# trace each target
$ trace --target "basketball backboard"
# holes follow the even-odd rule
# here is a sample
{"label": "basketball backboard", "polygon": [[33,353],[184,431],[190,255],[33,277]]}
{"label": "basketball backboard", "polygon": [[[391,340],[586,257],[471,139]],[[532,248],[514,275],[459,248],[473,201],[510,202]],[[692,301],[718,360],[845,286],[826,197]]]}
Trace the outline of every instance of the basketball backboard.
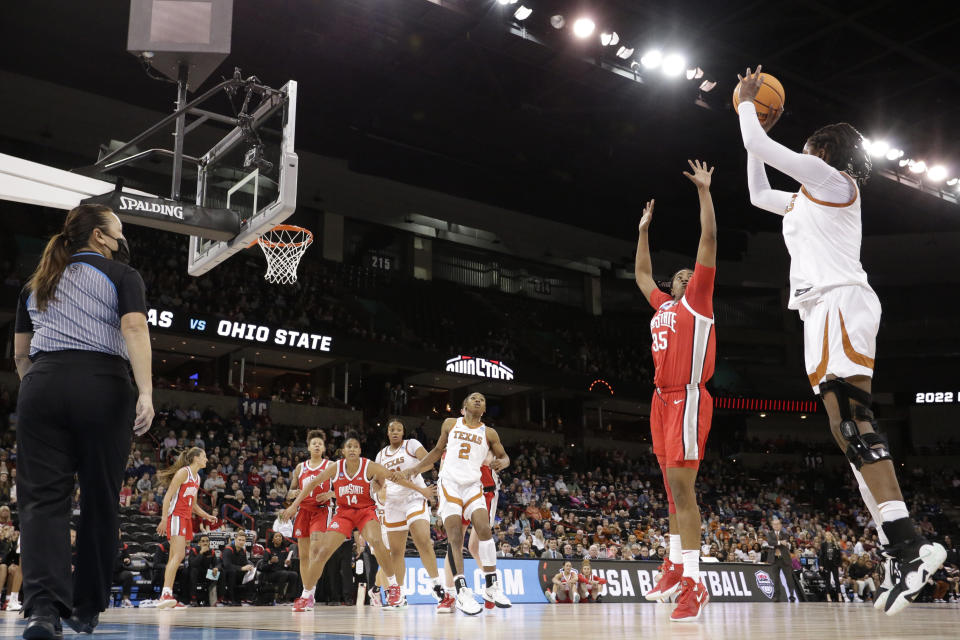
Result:
{"label": "basketball backboard", "polygon": [[297,82],[291,80],[279,90],[279,94],[264,100],[260,107],[250,114],[249,120],[234,128],[201,158],[198,167],[196,204],[205,207],[230,209],[240,214],[241,230],[233,239],[226,241],[213,241],[194,236],[190,236],[188,272],[195,276],[201,275],[256,241],[259,236],[285,220],[294,212],[296,204],[298,159],[294,149],[296,117]]}

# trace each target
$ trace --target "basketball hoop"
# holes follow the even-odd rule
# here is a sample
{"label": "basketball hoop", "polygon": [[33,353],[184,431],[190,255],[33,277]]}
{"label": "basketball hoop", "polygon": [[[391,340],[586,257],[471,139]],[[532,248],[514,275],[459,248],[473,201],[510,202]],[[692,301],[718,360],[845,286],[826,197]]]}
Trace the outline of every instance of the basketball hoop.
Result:
{"label": "basketball hoop", "polygon": [[263,250],[267,264],[265,279],[269,283],[292,284],[297,281],[297,268],[300,260],[306,250],[313,242],[313,233],[307,229],[298,226],[282,224],[274,227],[260,236],[256,241]]}

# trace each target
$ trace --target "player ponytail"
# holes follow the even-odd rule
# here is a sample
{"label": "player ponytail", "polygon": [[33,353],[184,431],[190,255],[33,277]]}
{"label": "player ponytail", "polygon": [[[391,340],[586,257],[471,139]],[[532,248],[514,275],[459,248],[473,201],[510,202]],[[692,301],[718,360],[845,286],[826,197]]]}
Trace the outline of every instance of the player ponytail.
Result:
{"label": "player ponytail", "polygon": [[84,204],[76,207],[68,212],[62,230],[50,238],[42,254],[38,265],[28,282],[29,290],[34,294],[37,306],[41,311],[45,311],[50,301],[54,299],[58,284],[71,256],[87,245],[94,229],[109,224],[112,210],[104,205]]}
{"label": "player ponytail", "polygon": [[807,139],[806,144],[815,150],[823,152],[823,160],[836,169],[845,172],[855,180],[858,186],[862,188],[869,178],[872,168],[872,162],[870,154],[866,149],[862,135],[851,125],[847,123],[838,123],[825,126],[817,130]]}
{"label": "player ponytail", "polygon": [[181,452],[171,466],[157,472],[156,477],[158,483],[166,485],[180,469],[191,464],[204,451],[199,447],[192,447]]}

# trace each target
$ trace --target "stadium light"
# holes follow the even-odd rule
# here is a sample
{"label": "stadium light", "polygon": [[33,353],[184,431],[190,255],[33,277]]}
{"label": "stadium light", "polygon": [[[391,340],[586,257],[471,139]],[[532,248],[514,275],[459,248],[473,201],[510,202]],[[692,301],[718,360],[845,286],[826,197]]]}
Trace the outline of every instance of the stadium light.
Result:
{"label": "stadium light", "polygon": [[916,173],[924,173],[928,167],[924,161],[919,161],[917,162],[912,162],[908,165],[911,172]]}
{"label": "stadium light", "polygon": [[616,53],[617,57],[625,60],[630,58],[634,54],[634,49],[626,46],[621,46]]}
{"label": "stadium light", "polygon": [[872,143],[869,148],[869,152],[875,157],[880,157],[885,156],[890,149],[890,144],[883,140],[879,140]]}
{"label": "stadium light", "polygon": [[564,16],[560,14],[557,14],[552,16],[550,20],[551,26],[556,29],[562,29],[565,25],[565,20]]}
{"label": "stadium light", "polygon": [[704,92],[709,92],[717,86],[717,82],[708,80],[704,80],[699,87],[700,90]]}
{"label": "stadium light", "polygon": [[522,5],[514,12],[514,18],[519,21],[523,21],[530,17],[532,13],[532,9]]}
{"label": "stadium light", "polygon": [[896,148],[892,148],[887,151],[886,158],[889,160],[896,160],[900,158],[904,155],[904,151]]}
{"label": "stadium light", "polygon": [[519,0],[497,0],[500,5],[515,4]]}
{"label": "stadium light", "polygon": [[608,33],[605,32],[600,35],[601,44],[604,46],[616,46],[619,42],[619,37],[616,32],[612,32]]}
{"label": "stadium light", "polygon": [[904,167],[909,165],[913,162],[910,158],[905,158],[900,160],[899,165],[900,167]]}
{"label": "stadium light", "polygon": [[593,34],[596,24],[589,18],[584,17],[576,20],[573,25],[573,31],[575,36],[582,39],[586,38]]}
{"label": "stadium light", "polygon": [[686,62],[684,58],[678,54],[672,54],[665,57],[662,62],[662,70],[665,75],[673,77],[680,76],[686,67]]}
{"label": "stadium light", "polygon": [[649,69],[653,69],[659,67],[663,60],[662,52],[656,49],[652,49],[643,54],[640,61],[643,66]]}
{"label": "stadium light", "polygon": [[953,186],[958,184],[958,178],[955,177],[947,181],[946,184],[950,186]]}
{"label": "stadium light", "polygon": [[941,182],[946,179],[948,173],[947,168],[942,165],[934,165],[927,170],[927,178],[932,181],[937,182]]}
{"label": "stadium light", "polygon": [[686,69],[686,78],[689,80],[698,79],[703,78],[704,72],[701,67],[697,67],[693,69]]}

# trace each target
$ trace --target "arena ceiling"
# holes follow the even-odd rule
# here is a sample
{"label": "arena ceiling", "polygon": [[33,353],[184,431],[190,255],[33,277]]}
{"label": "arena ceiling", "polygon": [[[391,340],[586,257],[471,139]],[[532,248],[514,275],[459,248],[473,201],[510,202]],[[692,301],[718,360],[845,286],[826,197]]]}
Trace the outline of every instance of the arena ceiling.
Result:
{"label": "arena ceiling", "polygon": [[[643,200],[657,197],[653,243],[668,248],[695,231],[697,199],[681,174],[687,157],[701,157],[717,165],[714,190],[722,236],[721,252],[742,249],[747,231],[777,231],[779,219],[749,206],[745,181],[745,156],[729,98],[739,70],[758,62],[781,79],[787,92],[787,112],[773,136],[796,149],[810,132],[826,123],[848,120],[869,136],[887,138],[917,159],[943,162],[960,172],[960,77],[952,37],[960,17],[936,3],[904,4],[886,0],[827,3],[813,0],[727,3],[618,0],[579,2],[522,0],[535,11],[527,21],[528,39],[512,33],[506,16],[519,6],[484,0],[274,0],[235,3],[233,52],[206,85],[237,67],[277,87],[291,77],[300,81],[298,148],[348,159],[352,170],[402,181],[623,238],[633,238]],[[129,1],[14,3],[6,7],[0,31],[0,69],[83,90],[161,112],[173,105],[173,86],[150,79],[126,49]],[[960,231],[960,206],[876,176],[864,191],[866,234]],[[710,93],[697,92],[697,83],[645,71],[639,81],[602,67],[617,60],[594,39],[577,41],[568,26],[581,13],[594,17],[598,32],[613,30],[639,54],[650,46],[679,51],[718,85]],[[567,16],[568,28],[558,32],[545,23],[554,13]],[[71,104],[41,104],[53,116]],[[774,186],[793,188],[789,182],[772,175]],[[91,126],[111,127],[89,113]]]}

